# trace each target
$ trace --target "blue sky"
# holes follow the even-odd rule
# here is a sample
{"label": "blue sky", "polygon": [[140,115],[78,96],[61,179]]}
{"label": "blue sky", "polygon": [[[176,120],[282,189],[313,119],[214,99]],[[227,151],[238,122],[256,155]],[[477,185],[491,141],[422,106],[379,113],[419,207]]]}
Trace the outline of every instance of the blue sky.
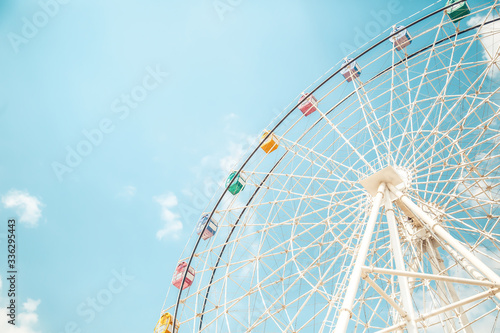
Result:
{"label": "blue sky", "polygon": [[345,48],[354,47],[435,1],[349,1],[345,2],[292,0],[286,1],[189,1],[149,0],[145,1],[5,0],[0,3],[0,76],[0,197],[1,285],[0,305],[6,305],[5,235],[7,218],[14,217],[18,220],[18,327],[7,326],[1,309],[0,331],[13,333],[52,332],[151,332],[161,310],[173,271],[199,215],[204,211],[217,182],[222,181],[227,171],[244,153],[252,140],[299,94],[342,59]]}

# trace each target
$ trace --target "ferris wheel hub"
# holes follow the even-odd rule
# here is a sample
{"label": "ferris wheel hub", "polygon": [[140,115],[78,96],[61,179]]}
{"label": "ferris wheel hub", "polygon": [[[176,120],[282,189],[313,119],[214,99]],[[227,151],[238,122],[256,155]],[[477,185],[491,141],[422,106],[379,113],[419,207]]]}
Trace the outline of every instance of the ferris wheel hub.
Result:
{"label": "ferris wheel hub", "polygon": [[[383,169],[360,181],[360,183],[373,198],[377,193],[379,185],[382,183],[390,184],[400,190],[404,189],[405,184],[400,174],[393,166],[388,166]],[[396,198],[391,195],[391,200],[395,200]]]}

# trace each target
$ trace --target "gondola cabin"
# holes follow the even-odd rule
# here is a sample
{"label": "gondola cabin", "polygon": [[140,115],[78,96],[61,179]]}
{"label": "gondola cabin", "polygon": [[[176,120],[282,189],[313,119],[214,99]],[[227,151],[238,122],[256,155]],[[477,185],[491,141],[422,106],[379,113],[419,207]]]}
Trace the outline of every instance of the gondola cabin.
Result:
{"label": "gondola cabin", "polygon": [[317,110],[316,106],[317,104],[317,99],[312,95],[310,95],[305,101],[305,97],[308,95],[306,94],[302,94],[301,98],[299,100],[299,110],[305,115],[303,116],[307,116],[311,114]]}
{"label": "gondola cabin", "polygon": [[[241,175],[237,174],[237,171],[233,171],[229,176],[226,181],[226,187],[230,186],[228,189],[231,194],[235,195],[241,192],[244,188],[246,184],[246,181]],[[232,182],[233,178],[237,178],[236,179]]]}
{"label": "gondola cabin", "polygon": [[[169,313],[164,310],[158,322],[155,327],[154,332],[155,333],[172,333],[173,331],[173,316]],[[179,330],[180,325],[178,319],[175,326],[176,330],[174,331],[178,332]]]}
{"label": "gondola cabin", "polygon": [[448,6],[454,4],[456,4],[446,10],[447,14],[452,22],[456,23],[469,14],[470,14],[470,10],[468,6],[466,1],[460,3],[456,3],[460,1],[458,0],[448,0],[446,4],[446,6]]}
{"label": "gondola cabin", "polygon": [[409,33],[405,27],[403,26],[394,26],[391,35],[393,35],[390,39],[397,51],[401,51],[405,48],[411,44],[411,37]]}
{"label": "gondola cabin", "polygon": [[212,217],[208,223],[209,214],[204,214],[200,219],[197,224],[197,226],[196,231],[199,236],[201,234],[206,224],[207,226],[202,235],[202,239],[205,240],[214,236],[216,232],[218,227],[216,222],[215,222]]}
{"label": "gondola cabin", "polygon": [[264,142],[261,145],[262,150],[263,150],[268,154],[272,152],[278,148],[278,144],[279,142],[277,138],[274,134],[269,135],[269,136],[266,141],[265,139],[266,137],[269,133],[269,131],[265,131],[260,139]]}
{"label": "gondola cabin", "polygon": [[[347,82],[351,82],[354,78],[358,78],[361,74],[361,70],[359,66],[356,61],[352,61],[352,59],[345,59],[345,60],[342,65],[342,69],[340,73],[342,74],[347,81]],[[351,63],[348,65],[346,64]]]}
{"label": "gondola cabin", "polygon": [[176,287],[180,289],[182,284],[184,274],[187,269],[187,274],[185,279],[184,284],[182,289],[185,289],[191,286],[194,280],[195,276],[195,271],[193,267],[188,268],[188,264],[186,262],[182,262],[180,263],[179,263],[176,269],[172,280],[172,284]]}

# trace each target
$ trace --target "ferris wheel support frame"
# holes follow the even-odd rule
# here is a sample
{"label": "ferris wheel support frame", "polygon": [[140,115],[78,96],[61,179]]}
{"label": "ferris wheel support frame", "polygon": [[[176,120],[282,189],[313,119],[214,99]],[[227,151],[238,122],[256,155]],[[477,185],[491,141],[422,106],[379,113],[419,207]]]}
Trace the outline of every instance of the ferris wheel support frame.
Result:
{"label": "ferris wheel support frame", "polygon": [[[460,315],[462,306],[483,297],[477,298],[480,294],[486,297],[493,295],[500,299],[500,277],[449,233],[437,222],[426,213],[405,194],[394,185],[400,183],[400,179],[392,167],[388,167],[362,181],[364,188],[374,197],[373,202],[362,240],[355,256],[355,261],[344,298],[335,329],[335,333],[346,333],[352,312],[361,277],[370,285],[399,312],[406,323],[390,327],[397,329],[405,325],[409,333],[417,332],[416,322],[446,313],[449,320],[445,320],[448,330],[453,330],[451,319],[455,317],[450,312],[458,307],[458,320],[468,328],[465,332],[471,332],[467,317]],[[435,274],[426,274],[406,271],[394,213],[392,204],[392,200],[398,200],[410,210],[404,213],[409,217],[417,218],[431,233],[432,237],[436,237],[435,241],[442,241],[452,250],[457,252],[485,276],[474,275],[475,280],[457,278]],[[418,318],[414,318],[414,310],[411,300],[411,293],[407,277],[424,278],[437,281],[445,281],[448,285],[448,292],[454,302],[443,306],[438,309]],[[385,197],[385,213],[389,227],[390,237],[390,245],[397,270],[390,270],[367,268],[365,263],[379,211],[384,197]],[[396,306],[394,301],[366,275],[367,270],[373,272],[377,271],[397,275],[400,287],[400,292],[403,308]],[[459,301],[451,282],[466,283],[490,287],[490,290]],[[431,246],[433,253],[429,255],[439,264],[440,257],[435,246]],[[446,302],[443,283],[440,298]],[[378,180],[378,186],[375,194],[374,185]]]}
{"label": "ferris wheel support frame", "polygon": [[[415,322],[420,322],[439,315],[446,312],[463,306],[473,302],[481,299],[490,297],[500,292],[500,288],[496,286],[496,288],[485,291],[472,296],[467,298],[462,299],[461,301],[455,302],[430,312],[422,315],[415,319]],[[402,322],[378,331],[375,333],[383,333],[392,332],[396,330],[404,327],[406,323]]]}
{"label": "ferris wheel support frame", "polygon": [[365,263],[371,240],[381,204],[384,194],[387,185],[383,182],[378,187],[377,193],[375,196],[362,241],[358,251],[355,255],[356,260],[349,280],[349,284],[346,291],[335,330],[336,333],[342,333],[346,332],[349,321],[352,315],[352,310],[362,274],[362,268]]}
{"label": "ferris wheel support frame", "polygon": [[[390,192],[386,187],[385,192],[385,209],[390,235],[390,244],[397,270],[406,271],[405,266],[404,259],[401,247],[400,238],[397,227],[396,220],[390,194]],[[406,276],[398,276],[398,281],[400,286],[402,303],[408,315],[406,319],[408,323],[408,333],[414,333],[418,332],[414,319],[414,310],[411,298],[411,292],[409,286],[408,280]]]}
{"label": "ferris wheel support frame", "polygon": [[[451,235],[441,226],[411,200],[407,195],[403,193],[391,184],[388,184],[390,191],[400,199],[421,221],[425,223],[428,228],[437,236],[460,254],[474,266],[487,278],[492,282],[500,284],[500,277],[494,272],[471,252],[465,248],[462,244]],[[496,297],[500,299],[500,294]]]}
{"label": "ferris wheel support frame", "polygon": [[[428,239],[426,248],[429,256],[429,260],[431,263],[431,268],[434,275],[438,275],[443,272],[448,276],[449,275],[437,247],[439,246],[436,241],[432,239]],[[443,302],[449,302],[446,294],[448,294],[453,302],[456,302],[460,300],[454,286],[450,281],[436,280],[437,288],[437,292]],[[458,319],[461,325],[464,329],[466,333],[474,333],[471,327],[466,313],[464,312],[463,307],[457,307],[458,315]],[[449,320],[447,322],[451,333],[457,330],[456,329]],[[454,315],[450,312],[445,313],[451,319]]]}

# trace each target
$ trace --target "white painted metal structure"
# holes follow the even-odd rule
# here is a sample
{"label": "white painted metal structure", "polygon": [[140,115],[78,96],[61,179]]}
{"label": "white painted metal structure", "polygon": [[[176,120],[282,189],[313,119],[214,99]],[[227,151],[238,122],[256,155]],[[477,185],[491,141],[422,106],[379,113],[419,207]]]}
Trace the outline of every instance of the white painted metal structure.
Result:
{"label": "white painted metal structure", "polygon": [[[176,312],[182,332],[500,332],[500,38],[498,1],[492,1],[476,6],[470,2],[473,20],[465,19],[454,25],[444,13],[438,13],[412,26],[415,16],[402,23],[411,31],[412,43],[404,52],[397,52],[388,40],[356,60],[362,69],[362,75],[349,84],[339,75],[333,75],[313,92],[318,101],[318,111],[306,118],[297,110],[292,110],[271,127],[281,146],[268,156],[257,147],[240,166],[247,181],[245,190],[236,196],[223,192],[209,208],[219,224],[218,234],[204,242],[193,236],[191,250],[181,258],[197,270],[194,284],[179,295],[179,302],[169,298],[171,313]],[[437,8],[433,6],[417,18]]]}

